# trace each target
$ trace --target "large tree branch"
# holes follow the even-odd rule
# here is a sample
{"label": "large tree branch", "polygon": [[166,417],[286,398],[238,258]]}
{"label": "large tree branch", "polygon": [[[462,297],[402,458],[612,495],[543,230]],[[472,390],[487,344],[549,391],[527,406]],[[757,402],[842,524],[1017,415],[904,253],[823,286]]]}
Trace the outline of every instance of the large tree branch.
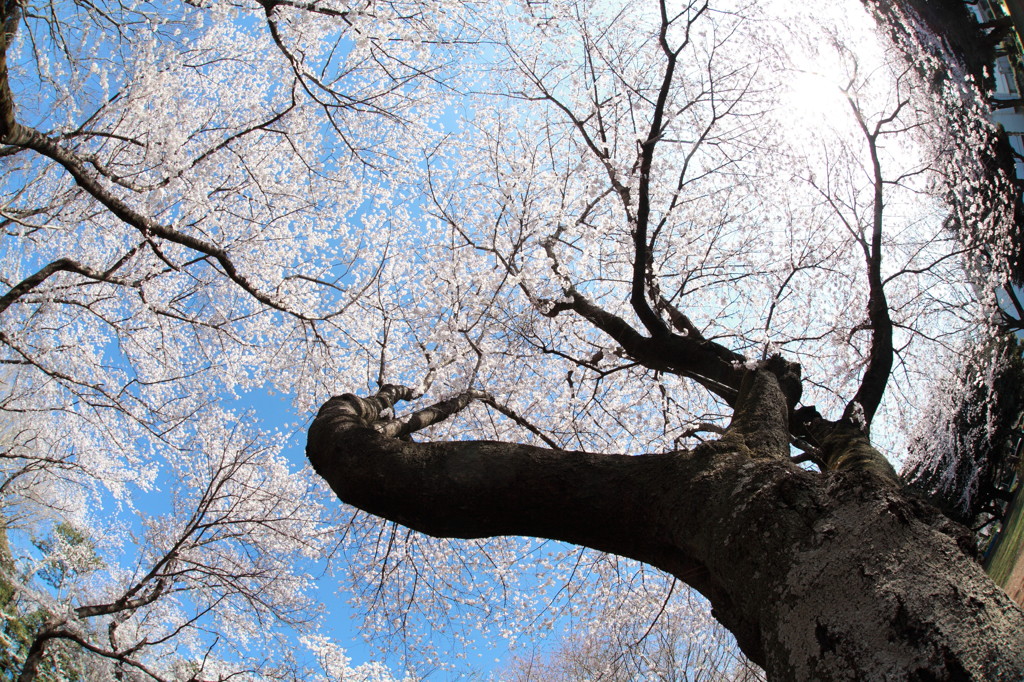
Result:
{"label": "large tree branch", "polygon": [[873,129],[869,129],[856,100],[852,97],[847,98],[867,142],[871,160],[873,187],[871,238],[869,244],[864,245],[869,287],[868,316],[871,332],[871,341],[867,365],[857,392],[846,408],[844,419],[862,421],[867,432],[880,404],[890,376],[894,359],[893,328],[881,273],[883,223],[884,219],[884,187],[885,183],[878,151],[878,137],[882,132],[883,127],[895,119],[906,102],[902,100],[890,115],[877,122]]}
{"label": "large tree branch", "polygon": [[614,339],[628,355],[650,369],[669,372],[693,379],[731,405],[735,404],[738,393],[746,359],[719,344],[705,339],[699,335],[680,335],[672,333],[646,338],[621,318],[604,310],[575,290],[569,290],[567,299],[552,306],[547,314],[554,315],[565,310],[572,310]]}
{"label": "large tree branch", "polygon": [[[717,457],[683,452],[637,456],[609,455],[553,450],[528,445],[490,441],[416,443],[390,438],[367,428],[340,429],[332,419],[336,398],[323,406],[310,429],[306,452],[318,474],[328,482],[341,501],[435,537],[472,538],[511,535],[546,538],[573,543],[649,563],[682,578],[708,596],[720,593],[699,555],[674,544],[670,518],[696,521],[702,514],[700,501],[722,494],[706,484]],[[748,653],[756,657],[757,645],[751,640]]]}
{"label": "large tree branch", "polygon": [[103,271],[99,271],[67,258],[61,258],[50,263],[21,281],[0,298],[0,313],[4,312],[11,304],[40,285],[52,275],[62,271],[78,274],[90,280],[120,284],[128,284],[113,277],[113,273],[122,266],[141,248],[137,246],[131,249],[110,267]]}
{"label": "large tree branch", "polygon": [[[340,458],[365,457],[368,449],[376,452],[373,467],[408,472],[411,477],[388,482],[394,496],[386,504],[410,520],[402,522],[426,533],[456,537],[480,537],[498,534],[545,536],[541,528],[551,528],[550,505],[561,505],[576,496],[589,507],[615,489],[627,490],[638,469],[659,468],[657,461],[687,459],[688,453],[677,452],[666,455],[622,456],[560,451],[519,444],[484,441],[418,444],[398,439],[425,425],[437,423],[463,409],[471,400],[490,397],[473,390],[414,413],[411,418],[382,420],[381,414],[414,395],[409,388],[385,384],[374,396],[363,398],[350,394],[333,397],[320,409],[310,429],[307,453],[320,474],[346,491],[336,490],[343,498],[358,506],[379,504],[369,480],[359,481],[347,475],[339,479],[331,475]],[[776,355],[758,370],[746,373],[733,420],[720,444],[749,455],[788,460],[788,407],[777,376],[794,370]],[[612,533],[617,539],[597,539],[606,535],[606,529],[595,529],[585,516],[568,523],[562,539],[584,545],[622,543],[620,548],[597,547],[632,557],[638,550],[625,551],[636,538],[632,531],[636,519],[621,519],[620,530]],[[545,490],[540,506],[522,510],[513,495],[516,489]],[[435,489],[459,487],[458,501],[434,499]],[[591,482],[587,489],[571,490],[570,482],[585,474]],[[494,512],[493,503],[507,498],[509,508]],[[618,507],[623,500],[610,499],[599,504]],[[432,512],[411,514],[411,509],[424,507]]]}
{"label": "large tree branch", "polygon": [[[463,538],[520,535],[565,541],[639,560],[671,573],[710,598],[715,616],[735,634],[743,652],[777,679],[870,679],[870,670],[890,670],[893,680],[912,668],[943,674],[967,627],[971,642],[983,643],[991,656],[1024,626],[1024,617],[949,536],[959,532],[934,510],[908,502],[874,477],[857,472],[832,472],[819,476],[789,463],[785,423],[789,412],[775,373],[790,367],[778,359],[745,376],[735,418],[724,438],[689,451],[634,456],[590,454],[493,441],[414,443],[385,436],[365,424],[393,403],[388,395],[365,399],[349,395],[332,398],[320,410],[309,431],[306,455],[343,502],[433,536]],[[962,679],[988,679],[994,669],[970,647],[955,662],[974,671]],[[1003,620],[968,617],[973,606],[962,589],[997,604]],[[920,643],[923,630],[937,648],[923,657]],[[1009,657],[1024,667],[1024,650]],[[963,615],[948,620],[949,608]]]}

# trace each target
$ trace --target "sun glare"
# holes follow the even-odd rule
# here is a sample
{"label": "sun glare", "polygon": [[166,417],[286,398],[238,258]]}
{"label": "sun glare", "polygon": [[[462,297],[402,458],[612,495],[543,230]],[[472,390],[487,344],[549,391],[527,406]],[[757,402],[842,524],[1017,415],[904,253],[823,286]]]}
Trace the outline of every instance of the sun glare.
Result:
{"label": "sun glare", "polygon": [[864,94],[865,74],[875,73],[885,61],[883,43],[872,20],[848,2],[839,2],[814,9],[770,2],[768,11],[780,28],[781,49],[785,65],[778,75],[780,104],[788,119],[801,134],[816,131],[842,131],[855,124],[851,107],[845,91],[854,80],[858,87],[859,95]]}
{"label": "sun glare", "polygon": [[838,73],[828,73],[806,70],[797,70],[789,74],[783,97],[786,103],[786,108],[792,110],[797,121],[802,125],[833,128],[847,126],[851,118],[851,108],[841,83],[842,76]]}

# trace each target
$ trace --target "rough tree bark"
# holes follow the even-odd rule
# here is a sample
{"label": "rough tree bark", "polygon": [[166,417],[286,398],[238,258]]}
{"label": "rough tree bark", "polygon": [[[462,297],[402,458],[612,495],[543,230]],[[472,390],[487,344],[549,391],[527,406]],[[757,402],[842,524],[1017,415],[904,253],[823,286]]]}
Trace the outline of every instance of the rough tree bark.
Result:
{"label": "rough tree bark", "polygon": [[[671,573],[708,597],[717,618],[734,633],[743,652],[776,680],[1018,680],[1024,673],[1024,613],[984,573],[972,555],[966,532],[929,506],[903,495],[894,479],[882,471],[844,469],[815,473],[798,468],[789,458],[791,408],[777,378],[786,365],[775,360],[743,376],[732,423],[720,440],[686,451],[632,456],[563,451],[494,441],[416,443],[397,437],[402,423],[381,418],[381,411],[413,395],[409,389],[387,386],[369,400],[348,394],[332,398],[322,407],[310,429],[306,454],[342,501],[433,536],[467,538],[516,534],[561,540],[636,559]],[[870,448],[866,437],[850,430],[832,439],[828,461],[841,461],[852,451],[859,462]],[[421,412],[420,424],[434,423],[462,408],[470,398],[464,396]]]}

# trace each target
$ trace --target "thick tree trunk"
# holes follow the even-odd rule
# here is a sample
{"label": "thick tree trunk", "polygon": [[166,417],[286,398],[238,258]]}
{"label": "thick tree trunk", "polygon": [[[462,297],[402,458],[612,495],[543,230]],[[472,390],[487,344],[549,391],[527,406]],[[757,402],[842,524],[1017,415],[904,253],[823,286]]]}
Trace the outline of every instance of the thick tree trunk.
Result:
{"label": "thick tree trunk", "polygon": [[467,538],[506,535],[534,536],[570,542],[636,559],[670,572],[709,598],[717,618],[734,633],[743,651],[777,680],[1020,680],[1024,674],[1024,614],[984,573],[970,555],[963,531],[928,505],[904,497],[891,481],[870,472],[837,471],[820,474],[799,469],[788,460],[787,406],[773,374],[761,370],[741,394],[733,424],[720,441],[690,451],[634,456],[588,454],[489,441],[419,444],[387,437],[368,427],[376,417],[353,416],[354,396],[337,397],[325,404],[310,429],[307,453],[313,465],[343,501],[430,535]]}

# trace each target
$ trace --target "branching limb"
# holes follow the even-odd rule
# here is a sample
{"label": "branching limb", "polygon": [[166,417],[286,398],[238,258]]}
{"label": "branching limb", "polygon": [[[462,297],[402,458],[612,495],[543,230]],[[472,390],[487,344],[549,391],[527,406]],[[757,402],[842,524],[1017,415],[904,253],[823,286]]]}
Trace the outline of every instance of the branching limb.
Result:
{"label": "branching limb", "polygon": [[65,627],[57,627],[44,630],[33,642],[18,678],[18,682],[31,682],[37,678],[39,664],[43,661],[46,645],[53,640],[61,639],[73,642],[84,649],[94,654],[113,660],[141,671],[149,678],[158,682],[163,682],[167,679],[148,666],[132,657],[131,652],[127,653],[119,652],[96,646],[81,635]]}
{"label": "branching limb", "polygon": [[1016,319],[1002,307],[1000,310],[1004,318],[1004,323],[1011,328],[1018,329],[1024,328],[1024,306],[1020,300],[1015,286],[1011,283],[1003,287],[1003,291],[1011,303],[1016,314]]}
{"label": "branching limb", "polygon": [[128,283],[113,277],[113,273],[127,262],[141,247],[135,246],[110,267],[103,271],[99,271],[79,263],[69,258],[62,258],[48,264],[35,273],[27,277],[0,298],[0,313],[4,312],[11,304],[40,285],[53,274],[63,271],[78,274],[92,280],[127,285]]}
{"label": "branching limb", "polygon": [[403,416],[385,420],[380,415],[401,401],[413,400],[419,396],[410,388],[388,384],[384,386],[373,397],[363,398],[350,394],[333,397],[322,407],[317,419],[325,418],[342,428],[370,428],[387,437],[405,439],[417,432],[444,421],[465,409],[476,400],[491,407],[536,435],[552,448],[559,448],[558,444],[523,417],[510,408],[499,403],[486,391],[470,390]]}
{"label": "branching limb", "polygon": [[114,614],[125,611],[133,611],[156,601],[166,590],[166,580],[160,579],[148,591],[137,597],[132,597],[132,592],[128,592],[120,598],[112,602],[100,604],[84,605],[76,608],[75,613],[78,618],[86,618]]}
{"label": "branching limb", "polygon": [[655,309],[660,313],[664,313],[677,333],[696,340],[703,341],[704,337],[702,333],[691,320],[662,294],[656,278],[652,273],[648,273],[648,289],[651,300],[655,302]]}
{"label": "branching limb", "polygon": [[879,157],[878,136],[884,132],[884,127],[896,119],[908,100],[901,100],[890,114],[879,121],[870,129],[855,98],[848,96],[848,100],[867,143],[871,159],[873,188],[871,236],[869,244],[862,244],[865,252],[869,288],[868,317],[872,335],[867,366],[856,394],[847,406],[844,415],[844,420],[863,419],[865,434],[869,431],[872,420],[880,404],[891,373],[894,359],[893,327],[881,272],[885,182]]}
{"label": "branching limb", "polygon": [[860,425],[846,419],[835,422],[830,422],[822,418],[814,407],[805,407],[796,411],[794,418],[796,422],[795,430],[806,435],[812,446],[816,446],[816,455],[824,469],[839,471],[867,471],[886,483],[894,487],[901,487],[902,483],[897,473],[887,459],[872,446],[868,436]]}
{"label": "branching limb", "polygon": [[[86,161],[37,130],[24,126],[16,121],[14,101],[10,90],[5,49],[0,51],[0,144],[32,150],[62,166],[72,177],[78,185],[120,220],[138,230],[146,240],[156,237],[185,247],[205,255],[217,263],[225,275],[259,302],[269,307],[310,322],[315,319],[298,313],[270,295],[258,289],[236,267],[228,253],[217,245],[162,224],[138,212],[104,186],[86,170]],[[62,262],[57,269],[69,269],[71,265]],[[29,288],[38,285],[30,282],[24,283]],[[22,294],[17,293],[11,301]],[[79,274],[86,274],[84,268]]]}
{"label": "branching limb", "polygon": [[484,403],[490,406],[505,416],[521,426],[525,428],[542,440],[549,446],[555,449],[560,449],[560,445],[546,435],[537,427],[528,421],[510,408],[497,402],[494,398],[488,395],[486,398],[482,399]]}
{"label": "branching limb", "polygon": [[[298,314],[258,289],[243,275],[238,271],[227,252],[218,246],[161,224],[136,211],[101,185],[97,180],[87,173],[81,161],[71,152],[64,149],[42,134],[19,125],[22,146],[33,150],[63,166],[81,187],[123,222],[137,229],[144,235],[152,235],[183,246],[211,257],[229,278],[254,298],[267,306],[293,315]],[[303,319],[308,319],[301,315],[297,315]]]}
{"label": "branching limb", "polygon": [[656,147],[663,134],[665,111],[671,91],[678,57],[689,42],[690,27],[708,8],[707,2],[689,19],[684,39],[679,46],[672,48],[668,42],[668,32],[673,19],[669,18],[665,2],[660,3],[661,20],[659,43],[667,60],[647,137],[640,145],[639,181],[636,220],[633,231],[634,255],[630,303],[646,329],[655,337],[669,334],[669,330],[664,321],[652,309],[646,295],[645,284],[653,244],[648,241],[648,230],[651,212],[651,175]]}
{"label": "branching limb", "polygon": [[[453,397],[430,406],[416,411],[409,415],[374,424],[373,429],[386,436],[396,438],[404,438],[416,432],[446,420],[466,408],[475,400],[485,400],[491,397],[482,391],[470,390]],[[410,389],[409,396],[413,395]]]}
{"label": "branching limb", "polygon": [[682,336],[672,333],[656,337],[645,337],[621,318],[604,310],[575,290],[569,290],[567,299],[551,305],[547,313],[551,317],[565,310],[572,310],[612,337],[628,355],[650,369],[668,372],[693,379],[731,405],[735,404],[743,372],[744,357],[700,336]]}

